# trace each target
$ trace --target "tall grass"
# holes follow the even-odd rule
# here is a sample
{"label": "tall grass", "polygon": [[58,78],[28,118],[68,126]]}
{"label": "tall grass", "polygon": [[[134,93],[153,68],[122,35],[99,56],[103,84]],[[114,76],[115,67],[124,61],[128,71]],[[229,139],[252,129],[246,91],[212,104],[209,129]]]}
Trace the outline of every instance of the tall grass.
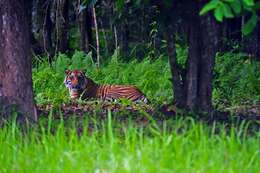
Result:
{"label": "tall grass", "polygon": [[[116,172],[120,173],[129,172],[159,173],[186,172],[203,172],[207,173],[214,172],[218,173],[223,172],[247,173],[259,172],[260,153],[259,146],[259,133],[255,136],[248,136],[247,131],[247,125],[245,124],[238,128],[231,127],[229,131],[225,130],[225,126],[215,124],[211,127],[191,119],[180,119],[163,121],[159,128],[158,124],[151,124],[145,127],[141,126],[137,127],[130,119],[126,124],[117,125],[110,113],[107,120],[99,122],[94,126],[94,130],[90,133],[88,129],[88,120],[85,121],[83,128],[83,134],[79,137],[75,126],[70,128],[61,121],[55,125],[49,120],[49,128],[42,126],[35,127],[25,134],[21,133],[14,122],[0,130],[0,172],[6,173],[17,172],[76,172]],[[47,129],[56,128],[55,133]]]}

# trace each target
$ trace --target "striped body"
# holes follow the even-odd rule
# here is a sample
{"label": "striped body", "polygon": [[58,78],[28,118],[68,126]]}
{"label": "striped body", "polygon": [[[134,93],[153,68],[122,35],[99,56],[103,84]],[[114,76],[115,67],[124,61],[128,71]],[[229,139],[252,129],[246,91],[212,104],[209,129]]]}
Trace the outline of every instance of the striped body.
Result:
{"label": "striped body", "polygon": [[144,95],[136,86],[130,85],[102,85],[96,83],[91,79],[85,76],[85,75],[82,71],[76,70],[67,70],[66,72],[66,76],[64,82],[70,93],[71,98],[73,99],[81,97],[81,99],[88,99],[92,98],[102,100],[111,101],[115,101],[122,98],[130,100],[137,103],[139,102],[148,103],[149,101]]}

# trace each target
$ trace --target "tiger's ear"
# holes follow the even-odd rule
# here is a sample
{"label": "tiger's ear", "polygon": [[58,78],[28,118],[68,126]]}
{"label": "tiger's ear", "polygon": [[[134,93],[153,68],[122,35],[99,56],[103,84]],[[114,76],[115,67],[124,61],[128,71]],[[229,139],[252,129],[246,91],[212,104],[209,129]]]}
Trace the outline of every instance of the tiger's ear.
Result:
{"label": "tiger's ear", "polygon": [[80,70],[80,73],[85,76],[87,76],[84,74],[86,74],[84,70]]}
{"label": "tiger's ear", "polygon": [[68,69],[66,70],[65,71],[66,76],[67,75],[72,71]]}

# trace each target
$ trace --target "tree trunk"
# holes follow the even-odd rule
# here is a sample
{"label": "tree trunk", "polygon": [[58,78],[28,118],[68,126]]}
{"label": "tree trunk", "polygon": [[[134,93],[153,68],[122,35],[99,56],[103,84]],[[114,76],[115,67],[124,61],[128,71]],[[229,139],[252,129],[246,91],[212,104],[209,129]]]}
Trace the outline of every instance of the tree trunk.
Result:
{"label": "tree trunk", "polygon": [[92,30],[92,17],[90,9],[87,7],[80,12],[79,13],[78,20],[79,24],[80,36],[81,34],[80,40],[80,44],[81,50],[87,53],[90,51],[94,52],[92,45],[93,45]]}
{"label": "tree trunk", "polygon": [[212,87],[213,73],[215,58],[218,46],[218,27],[215,20],[213,16],[209,15],[203,16],[199,16],[199,8],[201,4],[193,1],[188,1],[190,2],[189,6],[190,6],[188,17],[189,28],[189,44],[188,55],[186,80],[185,84],[187,100],[186,98],[186,107],[190,110],[198,111],[203,112],[211,112],[212,108]]}
{"label": "tree trunk", "polygon": [[69,24],[68,17],[68,0],[57,0],[55,5],[56,5],[56,42],[56,47],[55,54],[59,52],[64,53],[67,51],[68,51],[68,28],[69,30],[68,25]]}
{"label": "tree trunk", "polygon": [[[166,27],[165,38],[167,42],[167,47],[171,71],[174,96],[174,101],[177,107],[186,108],[193,111],[206,112],[210,113],[212,109],[212,87],[213,71],[215,59],[215,55],[218,47],[218,28],[215,20],[211,15],[199,16],[199,10],[202,3],[195,2],[191,0],[184,3],[180,1],[176,1],[174,6],[172,6],[167,12],[167,8],[163,9],[162,14],[168,18],[164,18],[165,22],[164,27]],[[175,46],[175,40],[176,28],[175,26],[180,18],[175,16],[181,16],[181,19],[189,23],[189,41],[188,58],[185,69],[182,69],[177,60]],[[179,11],[178,9],[183,9],[186,8],[186,10]]]}
{"label": "tree trunk", "polygon": [[199,95],[200,111],[210,112],[212,109],[212,88],[213,72],[215,60],[216,53],[218,49],[218,27],[216,21],[214,17],[210,15],[200,17],[201,23],[202,33],[200,38],[202,42],[201,47],[201,60],[199,66]]}
{"label": "tree trunk", "polygon": [[189,47],[188,51],[187,70],[185,85],[186,93],[186,105],[189,110],[195,110],[197,105],[198,105],[198,81],[199,73],[198,75],[200,56],[200,46],[201,48],[200,41],[200,27],[198,23],[199,23],[198,8],[195,6],[197,2],[193,2],[188,18],[189,29],[188,40]]}
{"label": "tree trunk", "polygon": [[52,1],[49,1],[47,5],[45,7],[44,11],[45,17],[44,15],[43,32],[43,39],[44,49],[48,57],[48,61],[50,65],[51,64],[53,59],[54,53],[53,54],[52,39],[52,33],[53,25],[51,19],[51,11]]}
{"label": "tree trunk", "polygon": [[[52,61],[53,56],[54,52],[52,44],[52,34],[53,24],[51,20],[51,12],[52,1],[39,0],[34,3],[38,3],[36,5],[36,12],[35,16],[33,16],[34,25],[34,29],[38,36],[38,37],[33,39],[33,47],[35,47],[37,51],[38,50],[37,52],[41,54],[44,53],[47,55],[49,63],[53,62]],[[40,50],[38,44],[40,44],[41,49]]]}
{"label": "tree trunk", "polygon": [[37,116],[35,106],[33,101],[32,80],[32,71],[30,51],[29,29],[26,16],[25,8],[25,4],[21,3],[24,1],[10,0],[0,0],[0,12],[1,16],[0,21],[0,75],[1,80],[0,83],[0,105],[2,105],[4,115],[7,115],[10,107],[13,105],[17,106],[18,111],[30,118],[37,120]]}
{"label": "tree trunk", "polygon": [[165,30],[164,35],[164,36],[167,42],[167,49],[169,60],[170,67],[172,76],[172,82],[174,97],[174,101],[176,105],[177,106],[181,108],[185,107],[185,101],[184,88],[181,74],[181,70],[177,62],[176,50],[175,43],[174,31],[173,26],[169,25],[168,26]]}
{"label": "tree trunk", "polygon": [[252,33],[244,39],[244,44],[243,42],[245,49],[245,51],[252,59],[260,61],[260,27],[259,22],[256,27]]}
{"label": "tree trunk", "polygon": [[118,28],[118,41],[120,49],[120,51],[123,56],[123,58],[127,58],[129,54],[129,44],[128,46],[129,38],[129,30],[128,19],[129,3],[125,3],[123,9],[123,13],[124,13],[119,20],[117,30]]}
{"label": "tree trunk", "polygon": [[96,7],[92,7],[93,18],[94,22],[95,31],[96,39],[96,47],[97,59],[96,64],[98,69],[100,66],[100,52],[99,37],[98,28],[96,15],[95,8]]}

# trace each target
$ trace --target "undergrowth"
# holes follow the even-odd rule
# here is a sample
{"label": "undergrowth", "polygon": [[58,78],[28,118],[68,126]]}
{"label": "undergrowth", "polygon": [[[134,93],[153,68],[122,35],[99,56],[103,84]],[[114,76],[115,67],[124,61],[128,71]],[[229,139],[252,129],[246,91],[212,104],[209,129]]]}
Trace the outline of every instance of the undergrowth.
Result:
{"label": "undergrowth", "polygon": [[[44,61],[38,62],[33,70],[33,80],[34,84],[35,98],[38,104],[50,104],[58,105],[69,101],[68,94],[63,83],[64,77],[65,76],[64,71],[67,69],[79,69],[84,70],[87,75],[98,83],[111,84],[130,84],[135,85],[141,89],[153,103],[160,105],[165,102],[170,103],[173,97],[171,85],[171,77],[166,56],[162,56],[152,60],[149,56],[141,61],[134,59],[128,62],[123,62],[121,57],[116,52],[113,56],[102,63],[101,67],[97,69],[91,58],[90,54],[87,55],[77,50],[71,57],[65,54],[59,54],[54,61],[51,68],[48,63]],[[226,53],[222,54],[217,54],[216,63],[214,74],[213,91],[213,102],[216,108],[222,110],[226,108],[238,107],[245,105],[255,105],[260,102],[260,63],[251,61],[242,54]],[[184,66],[187,55],[187,50],[177,46],[177,54],[179,63]]]}
{"label": "undergrowth", "polygon": [[169,67],[168,66],[166,57],[162,57],[156,60],[145,59],[140,62],[134,60],[128,63],[121,62],[116,53],[115,53],[107,63],[104,63],[98,70],[92,61],[91,56],[77,51],[71,58],[64,54],[60,54],[57,58],[52,67],[49,66],[47,62],[40,62],[33,71],[34,90],[36,94],[36,100],[38,104],[48,104],[46,103],[59,104],[64,103],[68,101],[68,94],[63,83],[66,69],[79,69],[84,70],[87,76],[88,76],[98,83],[109,84],[130,84],[135,85],[143,91],[150,100],[157,103],[168,102],[172,99]]}
{"label": "undergrowth", "polygon": [[226,54],[218,54],[216,61],[215,71],[214,88],[214,92],[213,94],[215,105],[221,109],[240,106],[255,105],[260,102],[260,62],[256,62],[249,59],[249,58],[242,54],[224,53]]}

